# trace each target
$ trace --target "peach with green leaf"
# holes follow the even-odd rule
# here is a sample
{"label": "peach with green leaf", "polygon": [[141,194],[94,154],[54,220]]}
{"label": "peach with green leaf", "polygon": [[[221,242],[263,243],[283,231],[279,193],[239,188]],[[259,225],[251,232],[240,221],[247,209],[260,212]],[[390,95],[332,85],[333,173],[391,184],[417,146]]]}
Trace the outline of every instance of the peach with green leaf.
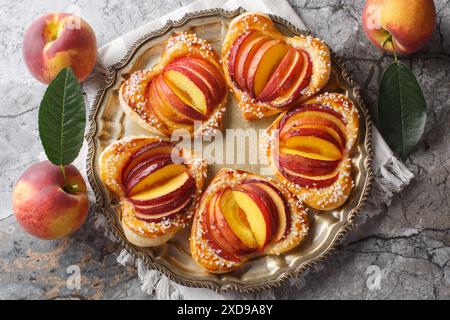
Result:
{"label": "peach with green leaf", "polygon": [[89,203],[86,185],[79,171],[71,164],[78,155],[83,142],[85,126],[85,107],[83,95],[77,78],[69,67],[60,72],[47,88],[39,109],[39,133],[48,161],[37,163],[28,168],[18,180],[13,193],[13,209],[17,219],[27,232],[39,238],[46,239],[57,239],[68,235],[80,228],[86,219],[88,213]]}
{"label": "peach with green leaf", "polygon": [[47,240],[54,239],[58,239],[68,235],[79,229],[86,219],[88,214],[89,203],[86,185],[79,171],[72,165],[66,166],[65,171],[66,179],[70,186],[69,188],[65,187],[65,181],[59,166],[54,165],[48,161],[45,161],[34,164],[25,171],[16,183],[13,193],[13,208],[16,218],[19,223],[27,232],[36,237]]}

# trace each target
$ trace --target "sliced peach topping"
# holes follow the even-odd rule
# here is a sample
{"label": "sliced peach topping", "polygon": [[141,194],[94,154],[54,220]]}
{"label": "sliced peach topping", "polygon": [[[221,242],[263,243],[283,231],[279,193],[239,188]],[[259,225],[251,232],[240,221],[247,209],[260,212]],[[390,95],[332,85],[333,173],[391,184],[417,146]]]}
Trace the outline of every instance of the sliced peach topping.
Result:
{"label": "sliced peach topping", "polygon": [[341,151],[338,146],[329,141],[313,136],[295,136],[287,139],[284,144],[288,149],[292,149],[302,151],[307,153],[311,153],[319,155],[329,159],[330,161],[337,160],[341,159],[343,155]]}
{"label": "sliced peach topping", "polygon": [[262,212],[258,206],[249,195],[242,191],[233,190],[232,193],[235,200],[237,204],[245,213],[249,225],[254,238],[259,249],[262,249],[268,241],[268,229],[267,220]]}
{"label": "sliced peach topping", "polygon": [[293,85],[300,74],[303,68],[303,55],[299,51],[292,47],[290,47],[286,54],[275,69],[267,83],[265,85],[262,91],[258,94],[258,98],[262,101],[270,101],[276,98],[281,95]]}
{"label": "sliced peach topping", "polygon": [[282,93],[284,94],[273,101],[273,104],[281,106],[288,105],[296,101],[301,95],[302,90],[308,86],[312,73],[312,64],[308,54],[302,51],[302,64],[303,62],[302,68],[296,80],[289,89]]}
{"label": "sliced peach topping", "polygon": [[270,186],[264,183],[256,183],[255,185],[259,188],[263,190],[269,195],[277,209],[278,221],[277,225],[278,227],[274,234],[274,241],[276,242],[280,240],[284,236],[287,226],[287,215],[285,203],[279,194]]}
{"label": "sliced peach topping", "polygon": [[281,149],[280,147],[280,152],[288,154],[297,155],[307,158],[311,159],[327,161],[334,161],[336,160],[323,154],[310,151],[306,151],[302,150],[288,148],[286,147],[282,147]]}
{"label": "sliced peach topping", "polygon": [[306,186],[318,188],[324,188],[329,186],[333,184],[339,177],[339,172],[335,171],[329,175],[317,176],[303,175],[286,169],[282,169],[281,174],[289,180],[297,184],[302,186]]}
{"label": "sliced peach topping", "polygon": [[[256,58],[259,53],[263,55],[258,64],[257,60],[259,59],[254,59],[251,64],[257,63],[256,71],[254,77],[253,89],[255,95],[257,97],[269,80],[270,77],[285,55],[289,48],[287,44],[280,40],[273,40],[266,43],[261,46],[256,54],[255,53]],[[247,84],[250,90],[250,84],[248,83]],[[247,82],[251,82],[249,78]],[[251,69],[252,65],[248,68]]]}
{"label": "sliced peach topping", "polygon": [[259,48],[265,43],[271,39],[266,36],[262,36],[258,33],[255,33],[255,36],[252,35],[247,38],[241,46],[237,54],[235,66],[235,77],[237,82],[242,90],[247,90],[247,85],[246,83],[249,66],[252,61],[255,54]]}
{"label": "sliced peach topping", "polygon": [[167,142],[163,142],[159,143],[153,143],[148,145],[144,147],[137,153],[131,157],[124,168],[122,175],[122,182],[126,182],[130,174],[134,172],[138,169],[146,165],[146,162],[151,160],[154,156],[165,154],[171,154],[172,150],[172,146]]}
{"label": "sliced peach topping", "polygon": [[[302,111],[304,112],[299,112],[291,117],[286,124],[286,128],[283,126],[281,134],[293,125],[298,124],[312,124],[315,122],[320,122],[320,118],[321,119],[327,120],[333,123],[342,133],[346,133],[346,125],[340,119],[333,115],[325,111]],[[317,121],[312,119],[318,119]]]}
{"label": "sliced peach topping", "polygon": [[188,77],[181,73],[173,70],[169,70],[164,72],[164,76],[166,83],[179,98],[186,104],[192,107],[203,114],[207,114],[207,100],[204,94],[200,88],[191,81]]}
{"label": "sliced peach topping", "polygon": [[158,77],[150,83],[149,88],[148,95],[149,101],[155,114],[166,123],[170,123],[176,128],[188,128],[188,126],[193,124],[192,120],[187,119],[180,114],[173,108],[166,105],[163,99],[161,99],[161,95],[158,91],[157,86]]}
{"label": "sliced peach topping", "polygon": [[303,129],[315,129],[323,131],[327,133],[333,137],[339,144],[341,148],[343,148],[345,144],[340,134],[335,130],[331,127],[326,126],[322,125],[314,125],[310,124],[312,125],[302,125],[294,128]]}
{"label": "sliced peach topping", "polygon": [[222,209],[225,219],[228,225],[238,238],[249,248],[255,248],[258,246],[252,231],[247,220],[247,216],[243,215],[235,199],[233,191],[227,190],[221,197],[220,201],[220,205]]}
{"label": "sliced peach topping", "polygon": [[167,179],[165,182],[139,193],[133,196],[133,200],[149,200],[153,199],[169,194],[174,191],[182,187],[190,178],[189,174],[186,171],[182,173],[173,177]]}
{"label": "sliced peach topping", "polygon": [[129,192],[129,196],[133,196],[153,187],[159,183],[164,182],[173,177],[179,175],[187,170],[186,166],[182,164],[171,164],[166,166],[165,166],[147,176],[136,184]]}

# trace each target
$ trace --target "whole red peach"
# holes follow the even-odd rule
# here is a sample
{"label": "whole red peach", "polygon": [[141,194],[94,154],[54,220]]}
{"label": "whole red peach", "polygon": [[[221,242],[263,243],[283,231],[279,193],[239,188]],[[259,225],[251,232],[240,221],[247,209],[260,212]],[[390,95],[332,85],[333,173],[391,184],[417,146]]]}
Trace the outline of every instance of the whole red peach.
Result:
{"label": "whole red peach", "polygon": [[18,222],[27,232],[36,237],[48,240],[61,238],[79,229],[85,221],[88,214],[89,203],[85,181],[78,170],[72,165],[64,166],[68,184],[72,186],[76,186],[76,191],[68,192],[64,190],[64,178],[59,166],[54,165],[48,161],[44,161],[31,165],[22,175],[17,182],[13,192],[13,210]]}
{"label": "whole red peach", "polygon": [[92,29],[87,22],[75,15],[64,13],[51,13],[40,17],[32,23],[26,32],[23,44],[23,54],[27,67],[35,78],[46,84],[50,83],[62,69],[68,67],[72,68],[79,81],[84,81],[92,71],[96,63],[97,51],[96,37]]}
{"label": "whole red peach", "polygon": [[[435,8],[433,0],[367,0],[364,9],[362,19],[363,28],[369,40],[379,48],[388,52],[393,52],[394,48],[396,52],[402,55],[407,55],[419,50],[430,38],[434,30],[436,17]],[[384,42],[392,35],[392,42]]]}

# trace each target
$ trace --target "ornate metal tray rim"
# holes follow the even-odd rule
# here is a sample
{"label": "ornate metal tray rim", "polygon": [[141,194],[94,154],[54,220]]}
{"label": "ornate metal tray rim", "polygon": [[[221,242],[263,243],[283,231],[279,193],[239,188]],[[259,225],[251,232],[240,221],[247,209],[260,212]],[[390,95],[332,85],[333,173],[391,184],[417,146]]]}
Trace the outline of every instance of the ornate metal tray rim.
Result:
{"label": "ornate metal tray rim", "polygon": [[[363,207],[372,185],[373,175],[371,165],[373,157],[372,144],[372,122],[369,112],[362,99],[359,86],[353,79],[351,75],[346,69],[343,62],[330,47],[332,59],[341,68],[343,80],[353,89],[353,94],[362,110],[366,127],[366,135],[364,139],[364,147],[367,153],[364,166],[367,172],[367,178],[364,184],[363,191],[358,203],[350,212],[346,222],[335,235],[329,247],[319,256],[301,264],[294,269],[284,272],[275,279],[265,283],[254,285],[244,285],[233,282],[222,284],[208,280],[194,280],[178,275],[165,265],[156,261],[147,255],[137,251],[135,247],[129,244],[113,222],[113,210],[105,207],[105,201],[97,180],[94,174],[95,145],[94,138],[97,133],[96,117],[106,92],[115,83],[119,70],[125,67],[136,51],[148,41],[163,35],[171,29],[182,27],[192,19],[220,16],[227,18],[233,18],[245,12],[245,8],[240,7],[234,11],[230,11],[219,8],[195,11],[186,14],[179,20],[170,20],[161,28],[143,36],[134,43],[122,60],[108,67],[108,74],[104,85],[98,91],[94,100],[88,119],[90,126],[86,136],[88,151],[86,159],[87,176],[96,198],[94,215],[102,214],[106,217],[110,234],[132,256],[133,260],[141,259],[147,268],[157,270],[173,281],[184,286],[203,288],[208,288],[220,293],[233,290],[243,293],[250,293],[262,290],[278,287],[287,279],[299,276],[308,269],[327,259],[347,233],[353,228],[356,215]],[[283,25],[293,34],[311,34],[310,30],[301,30],[285,19],[276,15],[267,14],[273,21]]]}

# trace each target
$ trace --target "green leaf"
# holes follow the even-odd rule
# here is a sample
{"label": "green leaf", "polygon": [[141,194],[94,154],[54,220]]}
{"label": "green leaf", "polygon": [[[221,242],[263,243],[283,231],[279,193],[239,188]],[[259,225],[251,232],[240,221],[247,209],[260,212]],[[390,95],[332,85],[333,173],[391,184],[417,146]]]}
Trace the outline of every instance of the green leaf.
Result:
{"label": "green leaf", "polygon": [[404,159],[405,159],[422,137],[424,131],[426,120],[426,102],[419,84],[416,78],[409,68],[404,64],[398,61],[394,61],[384,72],[381,80],[378,101],[378,118],[380,131],[393,150]]}
{"label": "green leaf", "polygon": [[47,157],[54,165],[67,165],[73,162],[78,155],[83,143],[85,127],[85,104],[83,95],[78,80],[70,67],[62,70],[50,84],[47,89],[41,102],[39,112],[39,133]]}

